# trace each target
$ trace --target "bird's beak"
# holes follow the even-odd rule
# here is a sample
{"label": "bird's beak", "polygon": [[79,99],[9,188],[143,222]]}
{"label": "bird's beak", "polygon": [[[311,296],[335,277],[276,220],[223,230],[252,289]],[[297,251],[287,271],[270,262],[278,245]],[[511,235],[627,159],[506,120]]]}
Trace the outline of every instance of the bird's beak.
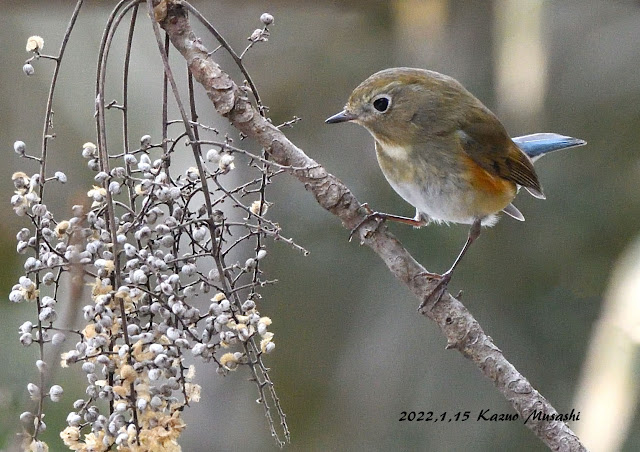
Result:
{"label": "bird's beak", "polygon": [[350,121],[354,119],[356,119],[356,115],[345,110],[344,110],[332,116],[331,116],[325,120],[325,123],[329,124],[345,122]]}

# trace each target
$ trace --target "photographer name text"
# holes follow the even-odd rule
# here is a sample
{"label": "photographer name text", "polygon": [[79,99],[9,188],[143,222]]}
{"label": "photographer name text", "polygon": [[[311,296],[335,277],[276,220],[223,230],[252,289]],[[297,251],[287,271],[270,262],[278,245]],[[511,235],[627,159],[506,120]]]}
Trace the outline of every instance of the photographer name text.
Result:
{"label": "photographer name text", "polygon": [[[524,419],[517,413],[501,413],[493,412],[489,409],[483,409],[472,416],[471,411],[446,412],[436,413],[432,411],[401,411],[399,421],[416,422],[464,422],[470,420],[474,420],[477,422],[505,422],[518,421]],[[532,410],[524,420],[524,424],[543,421],[562,421],[564,422],[580,420],[580,412],[573,409],[568,413],[547,413],[541,410]]]}

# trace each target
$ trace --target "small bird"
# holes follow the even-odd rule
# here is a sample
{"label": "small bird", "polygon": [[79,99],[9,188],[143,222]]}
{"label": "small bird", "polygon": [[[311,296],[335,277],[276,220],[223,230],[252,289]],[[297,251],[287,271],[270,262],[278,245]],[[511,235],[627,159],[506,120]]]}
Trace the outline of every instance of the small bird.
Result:
{"label": "small bird", "polygon": [[484,226],[494,226],[501,211],[522,222],[525,216],[511,203],[521,186],[536,198],[545,199],[543,192],[532,161],[551,151],[587,144],[584,140],[551,133],[540,133],[512,139],[496,116],[454,78],[432,71],[412,68],[389,68],[373,74],[359,85],[350,96],[344,110],[326,119],[328,124],[352,121],[365,127],[374,138],[378,162],[387,181],[401,197],[416,208],[415,218],[370,211],[366,218],[354,230],[373,217],[421,227],[431,222],[472,224],[467,240],[450,269],[442,274],[423,274],[440,281],[421,305],[421,309],[428,301],[437,302],[444,292],[456,267]]}

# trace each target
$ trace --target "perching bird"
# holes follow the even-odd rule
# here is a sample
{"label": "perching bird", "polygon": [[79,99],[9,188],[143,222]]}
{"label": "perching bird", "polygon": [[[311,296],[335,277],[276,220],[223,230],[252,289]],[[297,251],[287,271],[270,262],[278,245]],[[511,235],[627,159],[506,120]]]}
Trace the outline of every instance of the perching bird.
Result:
{"label": "perching bird", "polygon": [[431,222],[461,223],[472,225],[466,242],[450,269],[441,275],[427,274],[440,280],[433,292],[421,305],[440,298],[449,281],[454,270],[472,243],[480,235],[481,227],[495,225],[500,211],[520,221],[524,221],[524,215],[511,203],[521,185],[535,198],[545,198],[532,161],[551,151],[587,144],[584,140],[551,133],[540,133],[511,139],[497,117],[475,97],[453,78],[433,71],[409,68],[391,68],[375,73],[360,84],[352,93],[343,111],[328,118],[326,124],[352,121],[365,127],[373,135],[378,162],[388,182],[401,197],[417,209],[414,219],[374,211],[367,216],[397,221],[417,227],[424,226]]}

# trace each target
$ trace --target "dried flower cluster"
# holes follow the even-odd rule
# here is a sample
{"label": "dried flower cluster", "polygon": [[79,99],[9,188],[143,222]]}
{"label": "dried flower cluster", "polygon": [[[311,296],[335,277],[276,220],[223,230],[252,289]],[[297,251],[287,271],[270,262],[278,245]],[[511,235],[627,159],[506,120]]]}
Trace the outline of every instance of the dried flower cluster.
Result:
{"label": "dried flower cluster", "polygon": [[[72,206],[70,219],[54,215],[44,202],[49,185],[68,182],[62,171],[47,177],[47,145],[52,136],[44,136],[42,156],[30,155],[23,140],[14,142],[15,154],[38,163],[36,174],[18,172],[13,175],[15,192],[10,202],[16,214],[28,218],[31,224],[17,232],[17,252],[26,255],[23,274],[8,296],[14,303],[33,302],[38,317],[19,326],[20,343],[40,348],[39,383],[29,383],[26,388],[38,407],[21,415],[25,450],[46,451],[49,447],[38,438],[44,430],[44,401],[59,402],[62,398],[62,386],[48,382],[48,367],[55,363],[44,363],[44,347],[64,348],[60,366],[80,368],[87,380],[86,397],[74,401],[61,438],[70,451],[180,451],[178,439],[185,427],[180,414],[191,403],[200,400],[200,386],[195,383],[195,368],[187,362],[196,358],[214,364],[217,372],[223,375],[245,365],[255,383],[273,435],[277,438],[271,412],[275,408],[286,439],[289,435],[283,413],[261,356],[276,349],[270,320],[257,310],[260,288],[275,281],[264,280],[260,265],[268,255],[262,239],[266,237],[283,241],[301,250],[292,240],[281,237],[279,225],[265,218],[269,204],[264,194],[273,177],[284,171],[264,158],[233,146],[229,136],[220,141],[186,140],[185,136],[198,137],[200,131],[217,135],[213,128],[189,122],[190,133],[170,135],[170,125],[182,122],[165,120],[163,138],[154,144],[150,135],[143,135],[136,150],[126,145],[116,153],[109,150],[105,127],[101,123],[106,111],[119,113],[114,104],[98,107],[98,145],[87,141],[77,153],[95,174],[92,186],[87,192],[87,204]],[[58,323],[58,305],[76,302],[84,323],[79,329]],[[171,157],[178,151],[194,150],[196,165],[177,175],[172,171]],[[91,293],[75,301],[61,288],[66,284],[80,293],[88,284]],[[39,55],[44,41],[38,36],[30,37],[26,49]],[[266,39],[273,17],[265,13],[262,41]],[[62,54],[51,59],[60,64]],[[46,124],[52,119],[48,110]],[[212,148],[202,151],[204,143]]]}

